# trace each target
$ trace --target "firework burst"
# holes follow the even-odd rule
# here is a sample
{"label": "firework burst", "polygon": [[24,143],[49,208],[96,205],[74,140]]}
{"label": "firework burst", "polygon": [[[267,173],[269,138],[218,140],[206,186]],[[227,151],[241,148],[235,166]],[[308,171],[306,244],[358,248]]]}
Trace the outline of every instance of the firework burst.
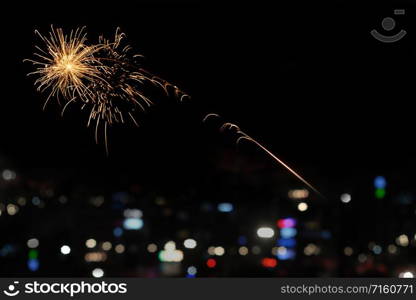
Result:
{"label": "firework burst", "polygon": [[[35,59],[25,60],[33,63],[37,70],[28,74],[38,76],[35,82],[38,91],[42,92],[49,91],[44,108],[52,97],[63,97],[66,102],[62,110],[62,115],[70,103],[81,103],[81,109],[89,108],[88,126],[95,121],[95,139],[98,144],[100,123],[103,128],[106,151],[108,155],[107,131],[109,126],[118,123],[124,123],[129,119],[137,126],[139,125],[133,114],[138,110],[144,111],[154,103],[145,93],[145,85],[149,84],[163,90],[168,96],[172,93],[176,97],[181,100],[189,96],[176,86],[161,78],[156,76],[142,68],[139,59],[144,56],[137,54],[132,54],[130,45],[124,43],[125,35],[117,28],[113,41],[100,36],[96,44],[88,44],[85,27],[79,28],[66,36],[61,28],[54,29],[52,26],[49,35],[45,36],[36,31],[36,33],[44,43],[43,48],[36,45]],[[221,127],[221,131],[228,129],[234,129],[238,135],[237,143],[246,140],[253,143],[319,195],[321,195],[312,185],[256,140],[242,131],[238,126],[232,123],[224,123]],[[204,122],[211,117],[221,117],[216,114],[209,114],[204,118]]]}
{"label": "firework burst", "polygon": [[36,66],[37,70],[28,74],[39,76],[35,83],[37,87],[38,91],[44,92],[49,90],[49,95],[44,105],[44,109],[51,97],[56,96],[58,100],[60,95],[68,101],[77,98],[87,101],[88,96],[90,93],[88,87],[90,83],[96,80],[101,80],[100,73],[97,67],[98,62],[95,57],[96,52],[100,49],[100,45],[90,46],[85,45],[86,39],[85,27],[71,31],[69,35],[65,35],[61,28],[54,29],[52,26],[49,36],[45,36],[36,31],[35,32],[44,42],[43,48],[36,46],[37,52],[34,53],[35,59],[29,59],[25,60],[33,63]]}
{"label": "firework burst", "polygon": [[62,110],[62,115],[70,104],[79,102],[82,109],[89,109],[88,127],[95,121],[95,141],[99,142],[99,128],[103,128],[105,145],[108,154],[107,130],[109,126],[118,123],[124,123],[129,120],[138,127],[138,123],[134,116],[136,110],[144,111],[154,103],[145,93],[145,85],[151,85],[161,89],[168,95],[172,94],[181,100],[189,96],[174,85],[158,77],[143,69],[139,61],[143,56],[138,54],[132,54],[131,47],[124,42],[126,35],[117,29],[113,40],[100,36],[97,43],[91,45],[87,43],[87,36],[84,27],[71,32],[66,36],[61,28],[56,29],[52,28],[47,38],[36,31],[44,43],[44,49],[36,45],[35,59],[25,60],[32,62],[37,70],[28,74],[39,76],[35,83],[39,92],[50,91],[44,107],[52,97],[56,96],[59,103],[59,96],[63,96],[66,102]]}

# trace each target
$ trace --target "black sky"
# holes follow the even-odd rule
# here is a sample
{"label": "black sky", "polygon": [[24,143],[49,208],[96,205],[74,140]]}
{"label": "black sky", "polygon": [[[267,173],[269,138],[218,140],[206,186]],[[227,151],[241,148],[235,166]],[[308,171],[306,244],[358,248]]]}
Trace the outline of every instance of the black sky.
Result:
{"label": "black sky", "polygon": [[[206,2],[166,2],[114,1],[109,4],[102,2],[37,3],[29,5],[13,4],[2,21],[2,91],[0,105],[0,153],[7,159],[7,163],[26,170],[34,168],[80,169],[111,173],[123,169],[140,177],[190,179],[210,170],[218,162],[215,153],[228,144],[218,137],[214,129],[200,124],[204,113],[217,112],[239,125],[293,165],[310,175],[328,178],[349,178],[366,173],[392,172],[404,181],[412,179],[416,160],[414,140],[415,59],[414,22],[415,6],[409,2],[385,1],[339,1],[286,1],[274,6],[265,3],[229,4]],[[173,99],[163,99],[142,118],[141,127],[115,128],[110,134],[110,157],[106,157],[104,147],[95,145],[92,130],[85,128],[87,115],[79,113],[74,105],[62,119],[57,104],[50,104],[44,113],[41,108],[45,97],[33,89],[33,79],[25,76],[32,66],[21,61],[30,57],[38,40],[33,33],[34,28],[46,32],[51,24],[69,29],[86,24],[91,41],[100,33],[110,36],[118,25],[127,34],[130,44],[145,57],[144,67],[181,87],[193,96],[190,102],[179,104]],[[393,15],[394,8],[407,8],[407,14],[396,18],[398,27],[408,30],[408,36],[396,44],[383,44],[373,39],[368,32],[375,28],[381,30],[381,19]]]}

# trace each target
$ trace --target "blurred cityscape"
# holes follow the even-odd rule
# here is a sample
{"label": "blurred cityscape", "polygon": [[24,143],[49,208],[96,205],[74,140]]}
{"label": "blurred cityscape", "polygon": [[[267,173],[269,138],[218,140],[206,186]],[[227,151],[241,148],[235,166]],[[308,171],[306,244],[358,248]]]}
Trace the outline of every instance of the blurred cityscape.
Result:
{"label": "blurred cityscape", "polygon": [[382,174],[372,177],[355,178],[354,188],[349,185],[329,188],[319,184],[326,198],[316,195],[304,188],[285,172],[267,164],[254,163],[246,154],[224,150],[214,172],[198,185],[178,191],[142,185],[132,174],[116,174],[110,184],[98,174],[94,174],[97,185],[83,181],[84,176],[93,176],[79,171],[40,169],[27,171],[14,169],[2,158],[0,177],[0,225],[3,230],[0,239],[0,270],[2,276],[72,276],[101,277],[105,276],[148,277],[231,277],[372,276],[413,277],[416,273],[416,207],[412,190],[398,190],[389,179],[391,174]]}

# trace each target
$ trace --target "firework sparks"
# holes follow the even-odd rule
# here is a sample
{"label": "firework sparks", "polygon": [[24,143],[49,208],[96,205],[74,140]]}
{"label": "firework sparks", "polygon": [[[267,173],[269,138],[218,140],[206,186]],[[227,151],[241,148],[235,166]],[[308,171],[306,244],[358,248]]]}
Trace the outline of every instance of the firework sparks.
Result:
{"label": "firework sparks", "polygon": [[78,97],[85,101],[89,93],[88,88],[88,84],[95,80],[100,80],[100,73],[96,66],[98,63],[94,55],[100,47],[98,46],[89,46],[85,45],[86,39],[85,27],[70,32],[69,36],[64,34],[62,28],[54,29],[52,26],[49,36],[44,36],[37,31],[34,32],[41,38],[44,43],[44,48],[36,46],[38,52],[34,53],[36,60],[29,59],[25,60],[33,63],[37,68],[37,70],[27,75],[37,75],[40,77],[35,81],[38,91],[43,92],[49,90],[49,95],[44,105],[44,109],[51,97],[55,96],[59,99],[59,94],[69,101]]}
{"label": "firework sparks", "polygon": [[[81,108],[90,107],[89,116],[87,126],[95,121],[95,139],[98,144],[100,123],[104,126],[104,144],[108,155],[108,142],[107,131],[109,126],[118,123],[124,123],[128,118],[137,126],[139,125],[133,114],[138,110],[144,111],[154,103],[147,97],[144,91],[145,84],[150,84],[162,89],[168,96],[172,90],[174,95],[181,100],[190,97],[176,86],[158,77],[143,69],[137,59],[143,56],[138,54],[131,54],[131,47],[123,43],[125,35],[117,29],[113,41],[100,36],[97,44],[87,45],[87,36],[84,27],[72,31],[66,36],[61,28],[56,29],[52,27],[48,37],[36,32],[44,43],[44,49],[36,45],[35,59],[25,60],[33,63],[37,70],[28,74],[39,76],[34,84],[40,92],[50,91],[44,105],[44,109],[51,98],[62,96],[66,101],[61,113],[64,113],[69,104],[79,102],[81,103]],[[235,129],[238,135],[237,143],[246,140],[253,143],[265,152],[315,192],[321,195],[317,190],[297,173],[260,143],[245,133],[236,125],[232,123],[224,123],[221,127],[222,132],[226,129]],[[209,114],[204,118],[204,122],[211,117],[221,117],[216,114]]]}
{"label": "firework sparks", "polygon": [[101,63],[97,66],[105,80],[93,81],[90,89],[93,93],[93,101],[91,101],[91,106],[88,127],[92,119],[96,122],[95,131],[95,138],[98,143],[98,129],[100,122],[104,123],[104,129],[105,141],[107,138],[107,126],[117,123],[124,123],[128,118],[138,127],[138,123],[134,116],[136,110],[144,111],[153,104],[152,100],[144,94],[144,88],[147,83],[160,88],[168,95],[170,89],[174,91],[174,95],[182,101],[186,97],[190,97],[177,87],[141,68],[139,60],[143,56],[139,54],[131,54],[132,48],[123,42],[125,35],[117,28],[113,42],[100,35],[99,41],[100,49],[97,54],[97,60]]}
{"label": "firework sparks", "polygon": [[[280,159],[264,146],[255,139],[250,136],[241,130],[239,126],[233,123],[227,122],[220,127],[220,131],[229,130],[235,130],[238,136],[236,143],[239,144],[241,141],[246,140],[254,144],[262,150],[271,157],[271,158],[282,166],[312,190],[317,194],[322,197],[324,196],[314,187],[300,175],[283,161]],[[218,118],[222,118],[219,114],[211,113],[207,114],[203,120],[205,123],[209,118],[213,117]]]}
{"label": "firework sparks", "polygon": [[33,63],[37,70],[28,74],[39,76],[34,84],[40,92],[50,91],[45,103],[44,108],[51,98],[62,96],[66,102],[62,110],[62,115],[71,103],[79,102],[82,109],[89,107],[89,115],[87,126],[95,121],[95,139],[98,144],[100,124],[103,128],[105,146],[108,154],[108,144],[107,131],[109,126],[118,123],[124,123],[129,119],[134,125],[139,126],[134,114],[137,110],[144,111],[154,103],[145,93],[145,85],[149,84],[160,88],[169,96],[173,90],[174,96],[181,100],[189,96],[174,85],[158,77],[143,69],[138,60],[142,55],[131,53],[131,47],[124,43],[125,35],[117,29],[113,41],[100,36],[97,44],[88,44],[85,27],[72,31],[66,36],[61,28],[56,29],[52,28],[49,36],[45,36],[36,31],[44,43],[44,49],[36,45],[35,59],[25,60]]}

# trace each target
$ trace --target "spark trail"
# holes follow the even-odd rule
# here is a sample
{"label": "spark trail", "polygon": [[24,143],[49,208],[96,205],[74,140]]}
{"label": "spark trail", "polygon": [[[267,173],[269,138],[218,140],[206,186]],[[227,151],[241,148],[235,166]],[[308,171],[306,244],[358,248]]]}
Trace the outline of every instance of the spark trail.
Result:
{"label": "spark trail", "polygon": [[[283,161],[280,159],[263,145],[255,139],[243,131],[241,130],[239,126],[233,123],[229,122],[225,122],[220,128],[222,132],[227,129],[229,130],[233,130],[237,133],[238,137],[235,144],[239,144],[242,140],[246,140],[252,143],[262,150],[267,154],[276,162],[282,166],[303,183],[321,197],[325,198],[317,189]],[[203,122],[206,122],[209,118],[213,117],[218,118],[222,118],[219,114],[211,113],[204,116]]]}

